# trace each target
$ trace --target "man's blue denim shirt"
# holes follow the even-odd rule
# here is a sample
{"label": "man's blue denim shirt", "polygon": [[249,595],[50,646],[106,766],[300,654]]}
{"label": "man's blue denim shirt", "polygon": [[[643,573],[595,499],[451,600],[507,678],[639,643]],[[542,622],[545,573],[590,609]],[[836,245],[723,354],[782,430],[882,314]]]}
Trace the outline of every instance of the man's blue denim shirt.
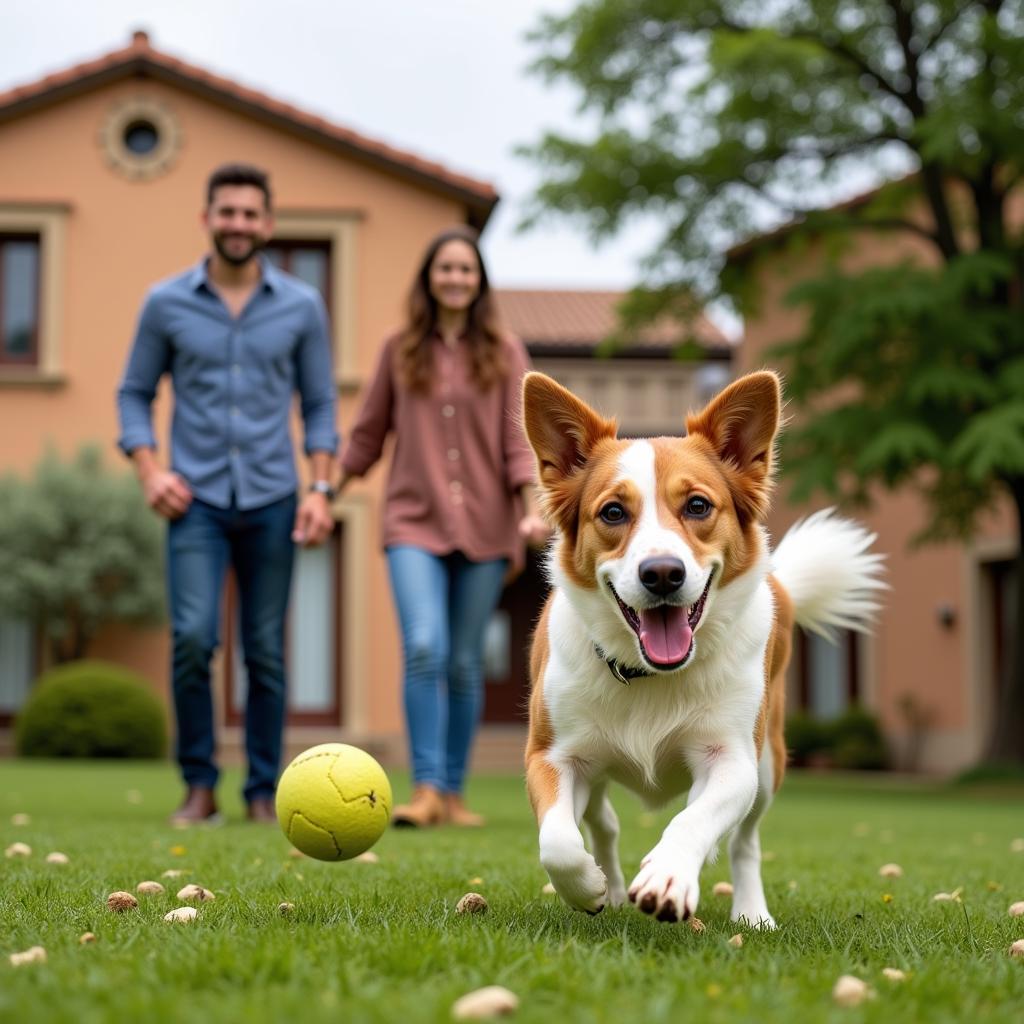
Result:
{"label": "man's blue denim shirt", "polygon": [[336,425],[336,393],[325,307],[316,289],[274,267],[266,258],[260,256],[262,280],[239,317],[235,320],[208,281],[206,258],[195,267],[153,287],[145,299],[125,373],[117,394],[121,429],[119,445],[126,455],[139,446],[156,447],[150,407],[162,374],[170,373],[175,397],[171,431],[171,468],[185,479],[196,498],[218,507],[259,508],[295,492],[298,484],[290,426],[293,394],[298,391],[305,428],[305,451],[336,452],[339,441]]}

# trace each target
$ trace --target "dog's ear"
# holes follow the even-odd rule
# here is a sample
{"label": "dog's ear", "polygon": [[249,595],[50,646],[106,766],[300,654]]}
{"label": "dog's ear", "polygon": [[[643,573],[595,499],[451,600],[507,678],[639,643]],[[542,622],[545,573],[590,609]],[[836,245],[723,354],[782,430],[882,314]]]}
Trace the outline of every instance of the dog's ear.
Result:
{"label": "dog's ear", "polygon": [[761,519],[767,514],[774,468],[775,442],[781,419],[781,385],[778,375],[769,371],[759,371],[740,378],[725,389],[700,413],[686,416],[687,435],[700,435],[708,440],[718,456],[727,466],[737,510],[743,518]]}
{"label": "dog's ear", "polygon": [[605,438],[614,438],[616,434],[616,421],[603,418],[569,391],[548,376],[538,372],[529,372],[523,379],[523,418],[526,435],[537,458],[542,484],[553,484],[559,479],[569,476],[586,461],[597,442]]}

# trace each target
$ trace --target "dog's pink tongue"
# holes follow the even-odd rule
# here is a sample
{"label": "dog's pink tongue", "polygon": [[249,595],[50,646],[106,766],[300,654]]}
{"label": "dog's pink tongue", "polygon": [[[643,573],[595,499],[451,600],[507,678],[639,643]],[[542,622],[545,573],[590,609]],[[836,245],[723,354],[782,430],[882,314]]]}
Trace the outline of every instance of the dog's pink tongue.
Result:
{"label": "dog's pink tongue", "polygon": [[693,635],[684,607],[663,605],[659,607],[640,611],[640,642],[648,658],[655,664],[669,665],[682,661],[689,653]]}

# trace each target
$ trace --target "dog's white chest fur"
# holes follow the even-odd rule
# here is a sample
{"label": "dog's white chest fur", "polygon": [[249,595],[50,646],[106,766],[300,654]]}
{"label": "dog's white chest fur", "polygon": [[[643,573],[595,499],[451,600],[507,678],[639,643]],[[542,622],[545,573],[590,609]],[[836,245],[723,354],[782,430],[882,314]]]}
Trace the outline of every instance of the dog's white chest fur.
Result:
{"label": "dog's white chest fur", "polygon": [[[593,628],[607,602],[562,580],[558,584],[548,622],[550,653],[544,677],[544,696],[556,740],[553,755],[584,761],[656,803],[689,789],[691,775],[683,755],[714,757],[717,738],[745,730],[750,735],[763,698],[765,650],[772,622],[772,598],[762,573],[759,581],[744,580],[722,590],[698,635],[695,662],[679,672],[635,679],[627,686],[618,681],[594,647],[602,642],[600,626]],[[733,605],[742,604],[743,616],[735,615]]]}

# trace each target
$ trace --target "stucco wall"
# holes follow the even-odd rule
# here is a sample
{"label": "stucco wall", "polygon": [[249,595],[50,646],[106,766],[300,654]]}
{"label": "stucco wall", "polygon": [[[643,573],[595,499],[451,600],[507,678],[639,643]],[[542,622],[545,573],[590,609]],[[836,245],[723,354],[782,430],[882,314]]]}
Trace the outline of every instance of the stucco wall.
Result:
{"label": "stucco wall", "polygon": [[[152,283],[194,263],[207,247],[199,219],[206,177],[215,165],[231,160],[249,161],[270,170],[277,209],[283,214],[355,215],[355,263],[351,294],[357,375],[364,379],[373,366],[381,339],[400,322],[403,298],[426,241],[441,228],[466,219],[466,210],[457,202],[174,87],[148,80],[116,82],[0,125],[0,209],[58,202],[65,210],[58,367],[62,382],[16,386],[0,374],[0,470],[30,471],[49,442],[67,454],[88,440],[102,444],[113,465],[125,465],[114,448],[117,426],[114,396],[143,296]],[[380,466],[367,482],[354,486],[349,504],[366,512],[365,570],[353,586],[360,596],[362,671],[344,682],[360,688],[358,728],[367,736],[395,736],[401,732],[398,696],[399,646],[378,538],[379,501],[384,475]],[[180,127],[183,142],[168,171],[148,181],[130,180],[110,167],[99,138],[104,119],[117,104],[138,97],[165,105]],[[162,692],[167,686],[167,642],[163,630],[140,633],[117,629],[99,638],[94,654],[110,656],[144,672]],[[352,419],[358,398],[355,387],[344,388],[340,410],[343,432]],[[166,383],[153,411],[161,440],[165,439],[169,405]]]}
{"label": "stucco wall", "polygon": [[[925,770],[947,774],[974,763],[983,751],[991,725],[993,683],[982,649],[988,646],[992,626],[984,598],[981,562],[992,553],[1014,551],[1014,530],[1008,507],[1001,507],[981,522],[977,537],[966,543],[914,546],[913,540],[927,522],[924,504],[910,489],[894,493],[876,492],[871,510],[856,514],[879,536],[875,548],[886,556],[887,579],[891,587],[873,637],[865,643],[864,686],[866,702],[878,712],[887,734],[895,740],[897,757],[904,757],[909,740],[907,720],[899,705],[909,695],[931,717],[920,763]],[[804,311],[785,306],[784,297],[797,281],[821,268],[825,257],[820,247],[814,244],[792,254],[773,246],[747,262],[747,272],[755,276],[759,301],[745,323],[744,342],[738,353],[738,368],[741,373],[773,364],[769,349],[802,333]],[[893,236],[862,239],[845,256],[844,265],[851,269],[892,262],[913,255],[924,261],[932,258],[925,243]],[[827,502],[822,495],[811,505],[797,506],[786,499],[787,485],[783,470],[769,528],[777,540],[797,518]],[[944,625],[939,614],[944,605],[954,611],[953,623]]]}

